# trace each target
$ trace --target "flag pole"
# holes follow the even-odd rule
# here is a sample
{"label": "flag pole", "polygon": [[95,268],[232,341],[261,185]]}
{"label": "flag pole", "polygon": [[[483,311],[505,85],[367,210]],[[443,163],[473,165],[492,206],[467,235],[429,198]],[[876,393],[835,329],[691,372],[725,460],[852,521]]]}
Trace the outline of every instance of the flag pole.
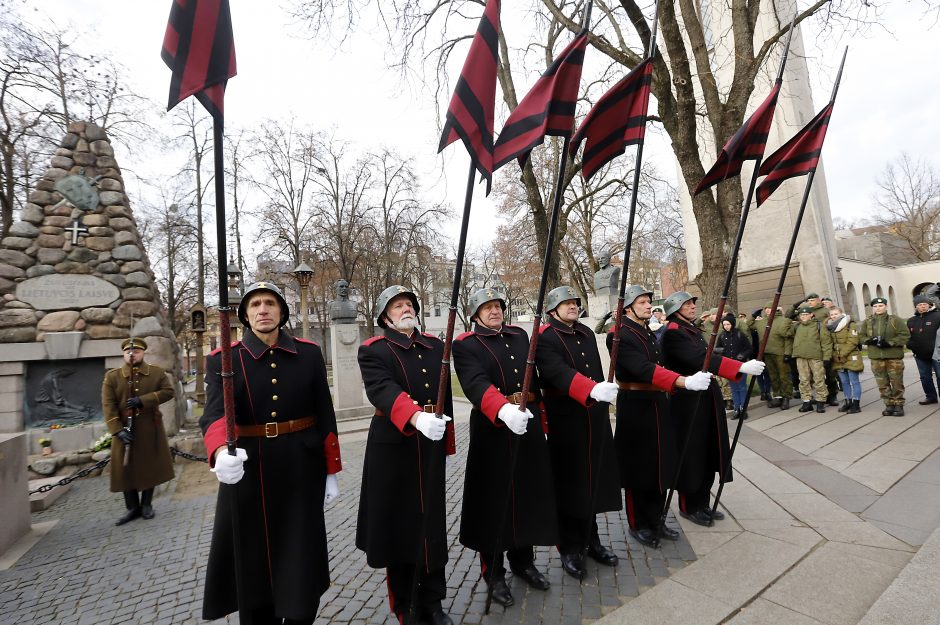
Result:
{"label": "flag pole", "polygon": [[[435,415],[438,420],[442,418],[450,381],[450,360],[463,267],[470,212],[472,201],[476,165],[471,159],[465,197],[451,297],[444,343],[444,348],[439,378],[438,389],[435,405]],[[416,616],[417,603],[416,599],[420,584],[422,565],[428,559],[421,557],[425,550],[429,514],[426,508],[421,509],[421,524],[415,569],[411,586],[411,600],[409,606],[409,623],[417,623]],[[433,492],[433,486],[438,478],[438,450],[442,448],[439,440],[432,443],[426,478],[429,492]]]}
{"label": "flag pole", "polygon": [[[738,257],[749,212],[763,155],[761,154],[755,160],[749,187],[740,218],[719,302],[701,371],[708,373],[723,314],[735,274]],[[677,462],[672,484],[669,490],[660,518],[657,535],[661,532],[667,518],[672,499],[677,488],[683,464],[688,451],[693,429],[690,424],[687,430]],[[782,80],[796,16],[795,14],[790,28],[788,37],[775,83],[779,84]],[[700,393],[696,399],[696,409],[692,416],[696,415],[704,393]],[[719,476],[719,481],[725,477],[722,472]]]}
{"label": "flag pole", "polygon": [[[767,322],[760,342],[759,349],[756,359],[762,361],[775,317],[794,250],[797,238],[816,172],[815,167],[808,175],[799,210],[793,228],[788,248]],[[721,475],[726,477],[731,469],[731,464],[743,425],[744,418],[739,418],[735,431],[729,453],[728,460],[722,468]],[[831,97],[830,104],[834,103],[839,86],[847,52],[846,48],[836,79]],[[712,509],[712,513],[716,512],[724,487],[724,481],[720,479]],[[757,376],[752,376],[749,382],[748,391],[744,401],[743,411],[747,409]]]}
{"label": "flag pole", "polygon": [[[624,306],[624,292],[626,287],[631,256],[638,191],[645,138],[645,132],[643,137],[638,143],[635,161],[635,167],[624,253],[623,268],[619,285],[617,302],[614,315],[613,340],[610,352],[610,362],[607,381],[612,383],[615,379],[616,365],[621,339],[619,330],[621,326]],[[650,39],[646,60],[652,59],[657,49],[656,42],[659,8],[660,2],[656,0]]]}
{"label": "flag pole", "polygon": [[228,301],[227,278],[226,222],[224,172],[224,123],[220,115],[213,115],[213,142],[215,178],[216,214],[216,227],[219,281],[219,316],[221,352],[221,371],[227,452],[232,456],[236,456],[235,410],[231,348],[231,340],[229,319],[231,310]]}

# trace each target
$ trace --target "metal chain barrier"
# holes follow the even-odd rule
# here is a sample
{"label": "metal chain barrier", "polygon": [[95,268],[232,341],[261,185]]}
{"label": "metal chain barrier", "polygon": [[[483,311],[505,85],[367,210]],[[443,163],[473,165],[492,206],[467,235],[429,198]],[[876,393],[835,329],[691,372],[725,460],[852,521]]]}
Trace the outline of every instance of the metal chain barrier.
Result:
{"label": "metal chain barrier", "polygon": [[[56,487],[67,485],[76,480],[84,477],[97,470],[102,469],[110,462],[111,456],[98,462],[94,465],[86,468],[53,484],[46,484],[34,490],[29,491],[29,495],[48,492]],[[200,462],[206,462],[208,457],[187,453],[175,447],[170,447],[171,454],[191,461]]]}
{"label": "metal chain barrier", "polygon": [[66,485],[76,480],[84,477],[96,470],[101,469],[110,462],[111,458],[109,457],[100,461],[94,465],[86,468],[53,484],[44,485],[34,490],[29,491],[29,495],[47,492],[56,487]]}
{"label": "metal chain barrier", "polygon": [[198,462],[205,462],[209,459],[204,456],[200,456],[188,453],[181,450],[175,447],[170,447],[171,453],[175,456],[179,456],[185,459]]}

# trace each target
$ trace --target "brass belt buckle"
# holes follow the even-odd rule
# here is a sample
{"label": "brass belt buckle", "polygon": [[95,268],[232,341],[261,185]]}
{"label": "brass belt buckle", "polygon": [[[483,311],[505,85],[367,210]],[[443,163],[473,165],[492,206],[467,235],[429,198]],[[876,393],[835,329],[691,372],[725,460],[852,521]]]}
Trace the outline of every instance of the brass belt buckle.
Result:
{"label": "brass belt buckle", "polygon": [[516,392],[511,395],[510,403],[514,404],[515,405],[520,405],[521,403],[522,397],[522,393],[520,392]]}
{"label": "brass belt buckle", "polygon": [[[278,422],[268,422],[264,424],[265,436],[267,438],[274,438],[278,437],[279,433]],[[274,434],[270,434],[270,430],[273,427]]]}
{"label": "brass belt buckle", "polygon": [[434,413],[435,411],[435,405],[430,403],[423,405],[423,411],[427,413]]}

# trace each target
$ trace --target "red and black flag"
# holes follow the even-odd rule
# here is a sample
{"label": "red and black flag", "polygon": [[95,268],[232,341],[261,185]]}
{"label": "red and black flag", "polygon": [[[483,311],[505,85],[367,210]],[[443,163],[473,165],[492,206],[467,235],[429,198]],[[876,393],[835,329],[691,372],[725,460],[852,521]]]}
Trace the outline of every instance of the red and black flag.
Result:
{"label": "red and black flag", "polygon": [[487,195],[491,187],[494,156],[493,135],[496,83],[497,77],[500,0],[488,0],[466,59],[448,109],[439,147],[439,152],[459,138],[463,141],[475,167],[487,181]]}
{"label": "red and black flag", "polygon": [[516,157],[522,167],[531,150],[542,143],[546,135],[569,137],[573,130],[578,94],[585,50],[588,42],[587,32],[583,32],[569,44],[544,73],[507,119],[494,148],[495,170]]}
{"label": "red and black flag", "polygon": [[161,57],[172,71],[172,76],[167,111],[193,94],[214,118],[221,119],[223,115],[224,92],[227,80],[237,74],[229,0],[174,0],[172,5],[161,53]]}
{"label": "red and black flag", "polygon": [[715,163],[693,191],[694,196],[716,184],[740,174],[744,161],[761,158],[764,152],[782,80],[778,78],[771,92],[760,106],[724,146]]}
{"label": "red and black flag", "polygon": [[767,176],[757,189],[757,200],[759,206],[787,179],[804,175],[816,170],[833,108],[833,103],[831,102],[814,117],[807,125],[763,162],[757,175]]}
{"label": "red and black flag", "polygon": [[652,58],[648,58],[604,94],[587,115],[573,137],[568,151],[573,157],[583,139],[587,140],[582,159],[582,174],[586,180],[607,163],[625,152],[626,146],[639,143],[644,139],[653,67]]}

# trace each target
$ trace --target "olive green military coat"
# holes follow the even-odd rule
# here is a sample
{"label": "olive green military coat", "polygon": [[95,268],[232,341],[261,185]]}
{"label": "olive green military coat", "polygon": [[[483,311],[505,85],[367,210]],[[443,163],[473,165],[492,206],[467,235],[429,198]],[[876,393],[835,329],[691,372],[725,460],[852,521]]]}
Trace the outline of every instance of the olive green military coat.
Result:
{"label": "olive green military coat", "polygon": [[[173,398],[175,393],[164,370],[154,365],[144,362],[133,370],[127,365],[106,372],[102,388],[102,409],[109,432],[113,435],[128,423],[128,416],[133,412],[133,438],[130,463],[124,468],[125,446],[116,438],[112,439],[111,492],[121,492],[127,490],[145,490],[170,480],[174,477],[173,464],[161,415],[159,405]],[[134,396],[140,397],[144,405],[135,411],[124,408],[126,400]]]}

